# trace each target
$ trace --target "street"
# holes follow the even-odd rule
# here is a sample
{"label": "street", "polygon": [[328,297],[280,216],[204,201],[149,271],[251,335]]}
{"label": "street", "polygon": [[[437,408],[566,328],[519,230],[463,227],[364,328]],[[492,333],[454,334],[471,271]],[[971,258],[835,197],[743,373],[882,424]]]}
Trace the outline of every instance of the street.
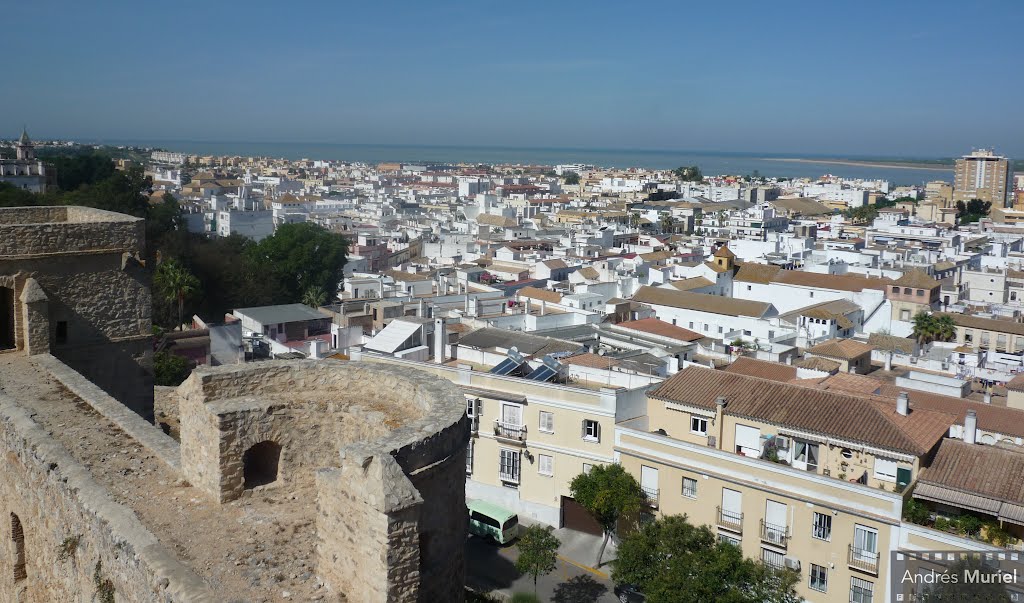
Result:
{"label": "street", "polygon": [[[471,536],[466,543],[465,555],[467,567],[466,578],[467,585],[474,590],[508,596],[517,592],[533,593],[534,589],[531,577],[520,575],[513,565],[519,553],[515,543],[503,546],[492,544],[479,537]],[[602,571],[581,567],[569,562],[565,557],[560,556],[553,571],[549,574],[538,577],[537,593],[541,601],[557,603],[613,603],[618,600],[613,593],[613,585],[608,575],[610,569],[605,565]]]}

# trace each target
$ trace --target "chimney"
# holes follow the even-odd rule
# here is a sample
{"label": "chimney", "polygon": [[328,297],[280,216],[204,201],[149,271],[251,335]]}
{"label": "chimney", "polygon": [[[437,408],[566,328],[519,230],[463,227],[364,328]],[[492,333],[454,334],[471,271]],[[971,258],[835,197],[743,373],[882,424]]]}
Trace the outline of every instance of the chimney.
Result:
{"label": "chimney", "polygon": [[424,301],[423,297],[418,299],[417,311],[416,316],[421,318],[424,317]]}
{"label": "chimney", "polygon": [[907,392],[904,391],[899,393],[896,403],[896,410],[899,415],[906,416],[909,414],[909,398]]}
{"label": "chimney", "polygon": [[727,404],[727,399],[720,395],[716,400],[716,413],[714,422],[716,435],[715,447],[719,449],[723,449],[724,415],[724,410]]}
{"label": "chimney", "polygon": [[977,418],[975,410],[969,410],[966,415],[964,424],[963,439],[966,444],[976,444]]}
{"label": "chimney", "polygon": [[987,387],[984,394],[984,403],[989,404],[991,404],[992,400],[992,392],[990,387]]}
{"label": "chimney", "polygon": [[436,363],[443,364],[445,359],[445,346],[447,345],[446,336],[445,320],[442,316],[434,319],[434,359]]}

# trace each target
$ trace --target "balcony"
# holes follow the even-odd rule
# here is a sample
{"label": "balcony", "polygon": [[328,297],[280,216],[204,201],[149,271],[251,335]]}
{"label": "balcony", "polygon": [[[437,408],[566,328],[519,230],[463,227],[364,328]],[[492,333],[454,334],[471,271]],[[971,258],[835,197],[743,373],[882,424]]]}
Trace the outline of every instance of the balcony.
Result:
{"label": "balcony", "polygon": [[525,425],[494,420],[494,434],[496,438],[510,442],[521,443],[525,442],[527,433],[527,429]]}
{"label": "balcony", "polygon": [[716,507],[717,511],[717,524],[719,528],[725,529],[738,534],[742,534],[742,527],[743,513],[738,513],[722,509],[721,507]]}
{"label": "balcony", "polygon": [[659,489],[642,486],[641,485],[641,489],[644,495],[646,504],[647,504],[653,508],[658,508],[659,494]]}
{"label": "balcony", "polygon": [[761,520],[760,525],[760,537],[761,541],[782,548],[786,548],[790,537],[787,526],[772,524]]}
{"label": "balcony", "polygon": [[848,566],[852,569],[876,575],[878,574],[878,567],[879,553],[854,547],[853,545],[849,545],[848,550]]}
{"label": "balcony", "polygon": [[471,434],[475,435],[478,434],[480,421],[479,417],[473,416],[469,416],[468,418],[470,426]]}
{"label": "balcony", "polygon": [[503,469],[499,469],[499,479],[503,482],[513,484],[519,484],[520,480],[520,475],[518,470],[511,471]]}

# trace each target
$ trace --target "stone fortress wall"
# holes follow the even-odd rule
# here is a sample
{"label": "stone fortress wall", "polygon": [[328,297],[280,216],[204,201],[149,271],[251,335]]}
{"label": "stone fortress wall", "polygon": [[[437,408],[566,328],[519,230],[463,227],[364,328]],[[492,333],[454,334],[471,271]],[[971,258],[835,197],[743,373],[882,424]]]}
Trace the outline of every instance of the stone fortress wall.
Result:
{"label": "stone fortress wall", "polygon": [[[183,472],[190,482],[223,502],[239,497],[250,479],[265,478],[251,466],[263,462],[276,480],[262,487],[290,487],[305,480],[315,480],[317,496],[317,561],[320,575],[331,587],[357,601],[462,601],[464,577],[463,547],[466,535],[464,468],[469,429],[461,393],[449,383],[417,372],[400,372],[392,368],[325,361],[291,361],[200,369],[179,388]],[[272,457],[257,462],[255,450]]]}
{"label": "stone fortress wall", "polygon": [[34,354],[51,353],[148,420],[152,420],[151,298],[148,275],[141,259],[144,246],[144,220],[103,210],[71,206],[0,208],[0,325],[13,323],[13,341],[5,342],[6,329],[0,326],[0,349],[12,348]]}

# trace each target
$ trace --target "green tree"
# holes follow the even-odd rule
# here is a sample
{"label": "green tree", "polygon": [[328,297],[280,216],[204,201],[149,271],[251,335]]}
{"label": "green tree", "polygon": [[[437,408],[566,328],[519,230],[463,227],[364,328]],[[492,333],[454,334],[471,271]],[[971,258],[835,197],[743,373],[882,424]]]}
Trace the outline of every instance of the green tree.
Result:
{"label": "green tree", "polygon": [[672,171],[673,175],[679,180],[684,181],[700,182],[704,180],[701,171],[698,166],[682,166]]}
{"label": "green tree", "polygon": [[570,487],[571,496],[592,515],[601,526],[603,531],[603,538],[597,554],[596,565],[600,566],[607,543],[611,535],[615,530],[620,517],[638,513],[645,499],[644,493],[636,479],[618,464],[595,465],[588,473],[582,473],[573,478]]}
{"label": "green tree", "polygon": [[991,202],[986,202],[976,198],[969,200],[965,205],[964,201],[957,201],[955,205],[960,223],[964,224],[976,222],[981,218],[989,215],[991,208]]}
{"label": "green tree", "polygon": [[561,544],[560,540],[552,534],[552,526],[531,525],[521,533],[518,543],[519,555],[515,562],[515,566],[518,571],[531,576],[534,583],[534,591],[536,595],[538,576],[547,574],[554,570],[556,562],[558,548]]}
{"label": "green tree", "polygon": [[302,299],[304,292],[311,287],[320,287],[329,298],[334,298],[343,275],[347,246],[343,237],[313,223],[282,224],[273,235],[246,249],[258,270],[274,281],[274,296],[278,299],[277,303],[292,302]]}
{"label": "green tree", "polygon": [[177,302],[178,317],[177,322],[177,328],[181,328],[183,321],[184,304],[185,300],[198,292],[200,288],[200,282],[190,271],[175,260],[171,259],[162,263],[157,269],[153,279],[154,287],[160,296],[169,302]]}
{"label": "green tree", "polygon": [[580,184],[580,176],[575,172],[571,171],[563,172],[562,176],[564,180],[566,185],[576,185]]}
{"label": "green tree", "polygon": [[155,384],[159,386],[178,386],[188,377],[191,371],[190,362],[185,358],[166,352],[159,352],[154,355],[153,361]]}
{"label": "green tree", "polygon": [[846,216],[852,220],[855,224],[864,224],[871,223],[879,214],[877,205],[864,205],[859,207],[853,208],[846,212]]}
{"label": "green tree", "polygon": [[922,344],[933,341],[950,341],[956,337],[956,324],[952,317],[948,315],[937,315],[922,311],[915,315],[912,320],[913,328],[913,335],[917,338],[919,343]]}
{"label": "green tree", "polygon": [[625,537],[618,549],[618,558],[614,563],[612,577],[616,582],[635,584],[643,590],[649,603],[669,603],[713,601],[735,603],[794,603],[801,600],[794,590],[800,578],[796,571],[768,567],[762,562],[744,558],[738,547],[719,541],[708,526],[694,526],[683,516],[667,516],[661,519],[645,524],[641,529]]}

